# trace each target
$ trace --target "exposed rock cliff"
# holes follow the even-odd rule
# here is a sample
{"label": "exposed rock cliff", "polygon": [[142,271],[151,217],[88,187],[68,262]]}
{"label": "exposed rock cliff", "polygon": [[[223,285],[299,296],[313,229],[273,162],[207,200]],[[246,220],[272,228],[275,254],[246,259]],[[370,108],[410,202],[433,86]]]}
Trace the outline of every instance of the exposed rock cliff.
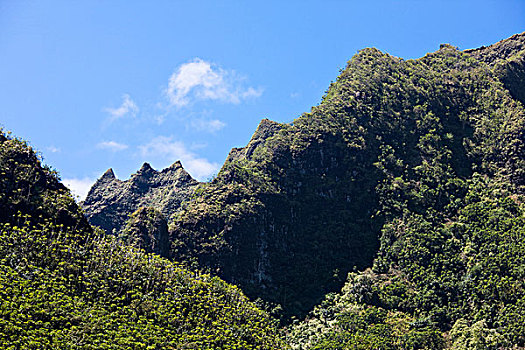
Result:
{"label": "exposed rock cliff", "polygon": [[152,207],[158,210],[167,218],[171,218],[180,209],[181,203],[189,198],[198,184],[183,168],[179,160],[167,168],[160,171],[154,170],[148,163],[144,163],[141,169],[127,180],[123,181],[116,178],[112,169],[108,169],[97,181],[90,190],[82,206],[90,223],[100,227],[110,234],[120,231],[131,213],[142,207]]}
{"label": "exposed rock cliff", "polygon": [[[252,298],[282,305],[283,317],[303,316],[317,303],[315,311],[284,333],[294,349],[525,349],[525,111],[522,94],[525,89],[525,36],[520,34],[484,49],[461,51],[449,44],[417,60],[404,60],[373,49],[364,49],[354,56],[327,92],[321,104],[288,125],[263,120],[246,147],[233,149],[216,179],[200,186],[177,163],[159,173],[146,164],[127,181],[118,181],[110,168],[95,184],[85,204],[91,218],[109,231],[119,230],[124,240],[164,256],[168,255],[176,261],[205,268],[242,288]],[[54,172],[42,166],[28,144],[0,133],[0,222],[4,221],[0,246],[0,303],[5,310],[0,316],[8,331],[0,340],[0,347],[48,342],[50,348],[75,342],[82,348],[111,342],[126,347],[132,342],[139,347],[283,349],[273,323],[234,288],[208,275],[181,270],[177,265],[131,247],[114,238],[91,231],[80,211]],[[172,216],[170,233],[161,211]],[[193,194],[183,209],[179,203]],[[124,230],[122,223],[133,212]],[[67,225],[81,230],[63,229]]]}
{"label": "exposed rock cliff", "polygon": [[[158,174],[147,165],[127,182],[120,182],[109,172],[102,177],[88,196],[85,205],[92,222],[103,227],[112,222],[122,222],[139,206],[154,206],[170,218],[171,257],[178,261],[194,263],[241,287],[249,296],[282,305],[286,317],[304,315],[329,292],[339,290],[349,272],[371,266],[381,242],[385,242],[384,230],[394,219],[412,215],[422,215],[437,223],[453,219],[474,175],[487,177],[520,193],[525,193],[525,121],[523,108],[524,64],[524,35],[520,34],[486,48],[463,51],[449,45],[442,45],[439,50],[416,60],[404,60],[370,48],[362,50],[352,58],[337,80],[330,87],[320,104],[289,125],[263,120],[246,147],[233,149],[217,177],[211,183],[203,184],[183,209],[173,217],[181,202],[168,208],[157,204],[162,197],[153,195]],[[192,181],[184,193],[190,193],[196,183]],[[383,263],[380,255],[376,266]]]}
{"label": "exposed rock cliff", "polygon": [[[247,349],[270,350],[287,348],[280,338],[275,321],[248,299],[237,287],[229,285],[216,277],[185,270],[180,265],[135,248],[137,244],[160,254],[166,251],[167,226],[161,214],[153,209],[141,209],[132,216],[126,231],[134,247],[92,228],[66,187],[60,183],[57,174],[41,163],[41,159],[26,142],[12,137],[0,128],[0,349],[184,349]],[[100,181],[99,186],[112,182],[113,175],[110,170]],[[143,172],[161,177],[146,167]],[[179,177],[184,177],[178,165]],[[168,175],[163,180],[172,181]]]}

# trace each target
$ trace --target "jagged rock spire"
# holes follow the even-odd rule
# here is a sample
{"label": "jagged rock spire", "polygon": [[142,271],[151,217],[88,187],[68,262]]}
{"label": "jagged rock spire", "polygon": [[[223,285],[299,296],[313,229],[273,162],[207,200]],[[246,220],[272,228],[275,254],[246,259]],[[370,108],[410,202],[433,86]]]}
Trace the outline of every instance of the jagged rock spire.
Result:
{"label": "jagged rock spire", "polygon": [[148,162],[143,163],[140,169],[127,180],[123,181],[117,179],[112,169],[108,169],[90,190],[86,199],[82,204],[89,221],[93,224],[103,228],[107,233],[119,232],[130,215],[141,207],[152,207],[159,211],[168,219],[180,209],[180,204],[189,198],[198,183],[184,169],[180,161],[176,161],[169,167],[160,171],[155,170]]}
{"label": "jagged rock spire", "polygon": [[180,160],[178,160],[176,161],[167,168],[165,169],[176,169],[183,168],[183,167]]}
{"label": "jagged rock spire", "polygon": [[152,167],[148,162],[144,162],[142,166],[141,167],[138,172],[139,174],[148,173],[155,173],[156,171],[156,170],[152,168]]}
{"label": "jagged rock spire", "polygon": [[104,179],[107,180],[116,179],[116,177],[112,168],[110,168],[101,176],[100,180]]}

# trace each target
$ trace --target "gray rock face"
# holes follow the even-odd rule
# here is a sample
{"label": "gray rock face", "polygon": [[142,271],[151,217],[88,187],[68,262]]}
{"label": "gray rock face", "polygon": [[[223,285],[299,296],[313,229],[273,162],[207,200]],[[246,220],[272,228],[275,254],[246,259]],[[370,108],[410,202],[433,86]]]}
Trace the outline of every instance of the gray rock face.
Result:
{"label": "gray rock face", "polygon": [[90,190],[85,201],[81,204],[90,223],[100,227],[108,233],[116,233],[122,230],[126,221],[133,212],[142,207],[151,207],[161,212],[169,220],[180,209],[181,203],[190,197],[199,183],[186,172],[178,160],[169,167],[160,171],[154,170],[148,163],[144,163],[138,172],[134,174],[127,180],[123,181],[116,178],[112,169],[108,169],[97,181]]}

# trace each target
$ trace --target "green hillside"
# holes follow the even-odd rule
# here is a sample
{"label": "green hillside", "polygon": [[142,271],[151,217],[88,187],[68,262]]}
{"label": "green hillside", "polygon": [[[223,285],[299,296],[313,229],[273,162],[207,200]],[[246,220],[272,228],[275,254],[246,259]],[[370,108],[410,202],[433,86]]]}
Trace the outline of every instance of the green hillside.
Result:
{"label": "green hillside", "polygon": [[297,349],[439,349],[494,349],[523,347],[525,340],[525,219],[521,196],[517,196],[502,188],[488,184],[487,179],[477,178],[469,183],[469,191],[456,215],[439,224],[430,222],[424,215],[407,214],[384,227],[379,257],[372,269],[359,273],[350,273],[341,293],[330,295],[310,316],[308,321],[289,327],[290,343]]}
{"label": "green hillside", "polygon": [[373,49],[364,49],[351,59],[336,81],[330,86],[321,104],[288,125],[263,120],[247,147],[233,150],[215,180],[196,189],[194,197],[178,215],[172,229],[173,259],[197,263],[238,286],[250,296],[280,305],[285,319],[294,316],[302,317],[328,293],[341,289],[348,272],[370,268],[375,257],[377,266],[387,270],[394,262],[386,247],[401,238],[387,233],[397,220],[407,221],[414,217],[423,218],[433,232],[445,223],[457,221],[474,179],[482,178],[489,185],[498,184],[512,194],[521,195],[524,183],[524,111],[522,103],[516,98],[523,89],[523,44],[525,35],[521,34],[488,48],[465,52],[449,45],[442,45],[438,51],[416,60],[404,60]]}
{"label": "green hillside", "polygon": [[2,132],[0,154],[2,193],[0,211],[3,221],[0,226],[0,348],[5,349],[274,349],[283,347],[278,338],[275,322],[248,300],[238,288],[227,284],[218,278],[196,272],[190,272],[173,263],[152,254],[146,254],[135,246],[124,245],[115,238],[90,228],[67,190],[59,182],[56,173],[41,165],[40,159],[27,144]]}
{"label": "green hillside", "polygon": [[[521,34],[489,47],[462,53],[448,46],[419,60],[421,66],[438,68],[434,80],[424,79],[440,90],[422,94],[439,100],[430,104],[439,107],[428,117],[413,122],[423,124],[431,123],[426,134],[415,138],[408,151],[421,153],[419,162],[407,162],[406,152],[390,143],[385,154],[376,164],[385,175],[376,188],[380,196],[379,211],[385,219],[380,236],[380,247],[372,268],[362,272],[350,273],[341,293],[329,295],[304,322],[288,328],[289,341],[295,349],[486,349],[521,348],[525,346],[525,240],[523,195],[524,127],[524,112],[519,93],[525,88],[523,52],[525,35]],[[342,87],[344,77],[332,87]],[[417,62],[400,63],[412,65]]]}
{"label": "green hillside", "polygon": [[0,154],[0,348],[259,349],[525,349],[525,32],[488,47],[463,51],[447,44],[417,60],[404,60],[368,47],[354,56],[331,85],[319,105],[287,125],[263,119],[246,147],[232,149],[218,176],[208,183],[196,183],[178,163],[158,173],[147,164],[128,181],[119,181],[110,170],[97,183],[88,202],[91,223],[101,222],[109,234],[90,226],[54,171],[44,166],[28,144],[2,132]]}

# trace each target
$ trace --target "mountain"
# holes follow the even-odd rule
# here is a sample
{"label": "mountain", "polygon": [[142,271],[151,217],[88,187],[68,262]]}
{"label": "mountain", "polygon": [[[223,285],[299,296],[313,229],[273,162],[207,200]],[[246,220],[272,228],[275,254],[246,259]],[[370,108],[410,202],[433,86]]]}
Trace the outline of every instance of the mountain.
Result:
{"label": "mountain", "polygon": [[54,224],[89,231],[92,231],[82,211],[71,196],[69,190],[61,183],[57,172],[47,166],[42,165],[41,160],[26,141],[13,137],[10,133],[4,132],[0,127],[0,223],[20,224],[22,219],[18,216],[24,214],[28,216],[22,220],[32,224],[36,224],[48,221]]}
{"label": "mountain", "polygon": [[[405,60],[371,48],[363,49],[351,59],[318,105],[288,125],[263,119],[246,147],[232,149],[217,177],[208,183],[198,184],[182,206],[170,217],[169,258],[186,266],[199,267],[240,287],[249,297],[281,317],[288,342],[295,349],[492,349],[525,347],[525,235],[523,218],[525,211],[525,111],[523,102],[525,87],[525,32],[487,47],[463,51],[447,44],[417,60]],[[139,229],[135,237],[156,237],[153,230]],[[136,210],[120,211],[122,219]],[[155,208],[155,204],[144,202],[142,206]],[[119,202],[106,202],[118,208]]]}
{"label": "mountain", "polygon": [[180,208],[182,202],[189,198],[198,184],[183,168],[178,160],[167,168],[160,171],[154,170],[148,163],[144,163],[140,170],[125,181],[120,180],[116,178],[112,169],[108,169],[91,188],[82,206],[90,223],[99,227],[110,233],[119,232],[130,215],[141,207],[154,207],[163,214],[166,218],[171,219]]}
{"label": "mountain", "polygon": [[523,89],[523,81],[525,78],[525,54],[525,44],[523,38],[523,34],[516,34],[511,37],[488,47],[484,47],[465,51],[476,58],[483,61],[493,68],[495,73],[514,97],[522,103],[525,103],[525,92]]}
{"label": "mountain", "polygon": [[[525,275],[524,182],[523,171],[525,131],[525,114],[521,92],[525,90],[524,68],[525,37],[522,33],[490,46],[461,53],[445,45],[437,52],[419,59],[428,64],[437,58],[448,65],[448,70],[441,68],[437,72],[449,87],[432,96],[468,105],[452,113],[462,116],[455,130],[466,130],[466,135],[459,144],[464,150],[464,158],[458,163],[466,168],[461,174],[452,167],[435,166],[446,160],[451,161],[461,148],[431,146],[432,157],[410,169],[402,157],[393,152],[379,165],[391,178],[379,185],[385,213],[389,212],[380,234],[380,246],[372,268],[350,273],[341,292],[327,295],[305,321],[290,326],[287,331],[289,341],[293,349],[511,349],[525,348]],[[447,139],[454,140],[457,134],[437,125],[420,141],[440,142]],[[458,70],[459,62],[469,62],[470,68]],[[451,81],[449,73],[465,78]],[[444,103],[445,111],[454,111]],[[416,176],[421,170],[424,178]],[[453,93],[442,94],[451,88]]]}
{"label": "mountain", "polygon": [[162,213],[156,209],[151,207],[141,207],[131,215],[120,235],[121,239],[128,244],[144,249],[147,253],[154,253],[164,257],[169,257],[171,247],[167,221]]}
{"label": "mountain", "polygon": [[[228,284],[218,278],[195,271],[190,271],[155,254],[147,254],[142,250],[90,226],[68,190],[60,182],[56,172],[43,165],[41,159],[27,143],[0,130],[0,348],[5,349],[277,349],[286,348],[279,337],[275,321],[257,307],[236,287]],[[156,222],[160,213],[140,210],[135,218]],[[127,235],[137,238],[134,229],[141,228],[132,219],[128,226]]]}
{"label": "mountain", "polygon": [[[520,72],[511,62],[519,62],[524,35],[520,34],[485,50],[463,52],[449,45],[442,45],[438,51],[416,60],[404,60],[373,49],[364,49],[351,59],[336,81],[330,87],[321,104],[288,125],[263,120],[246,148],[233,150],[216,178],[210,183],[202,185],[192,200],[176,218],[173,228],[173,258],[182,262],[197,258],[199,263],[225,279],[240,286],[250,296],[281,305],[285,316],[303,316],[328,293],[341,289],[348,272],[371,267],[374,258],[383,258],[379,249],[384,239],[384,231],[393,221],[411,214],[422,215],[435,224],[454,219],[469,189],[469,181],[476,176],[486,176],[494,182],[504,183],[516,193],[521,195],[525,183],[523,106],[511,91],[524,91],[521,75],[507,87],[502,81],[507,75],[504,69]],[[500,52],[498,59],[484,60],[490,52]]]}

